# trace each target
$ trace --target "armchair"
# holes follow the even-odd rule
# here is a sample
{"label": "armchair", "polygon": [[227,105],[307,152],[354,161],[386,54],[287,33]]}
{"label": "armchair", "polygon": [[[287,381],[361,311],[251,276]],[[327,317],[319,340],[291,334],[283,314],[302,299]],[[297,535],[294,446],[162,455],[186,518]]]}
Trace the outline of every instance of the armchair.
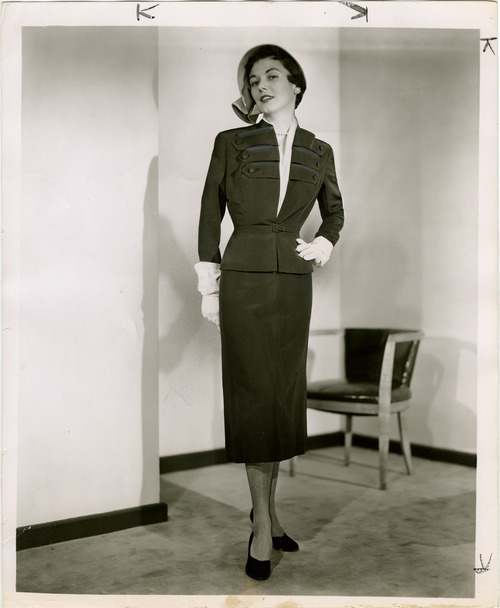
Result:
{"label": "armchair", "polygon": [[345,378],[322,380],[308,383],[308,408],[346,415],[344,459],[345,465],[349,465],[352,440],[352,428],[353,416],[377,416],[379,424],[379,463],[380,489],[387,489],[387,468],[389,447],[390,419],[392,414],[397,414],[402,451],[408,475],[412,472],[411,448],[407,433],[406,424],[403,413],[410,405],[411,394],[410,385],[420,341],[424,335],[422,331],[391,329],[348,328],[344,333],[345,352],[344,356],[345,368]]}

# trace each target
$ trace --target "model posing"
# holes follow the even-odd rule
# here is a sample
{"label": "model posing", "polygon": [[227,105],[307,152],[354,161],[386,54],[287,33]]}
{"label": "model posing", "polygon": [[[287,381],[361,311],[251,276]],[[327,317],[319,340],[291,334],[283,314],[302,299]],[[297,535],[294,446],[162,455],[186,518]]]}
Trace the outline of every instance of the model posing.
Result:
{"label": "model posing", "polygon": [[[203,193],[199,225],[199,262],[195,266],[198,276],[198,289],[202,295],[202,315],[219,327],[221,338],[226,450],[229,461],[245,463],[252,504],[253,530],[249,540],[246,573],[255,579],[264,580],[271,575],[271,550],[296,551],[299,545],[285,534],[277,514],[275,499],[279,462],[304,453],[306,442],[306,359],[312,299],[312,265],[323,266],[329,259],[344,221],[342,200],[337,181],[332,148],[298,125],[294,112],[306,91],[306,81],[301,67],[287,51],[274,45],[261,45],[245,53],[238,70],[238,83],[242,97],[232,105],[238,116],[252,126],[228,130],[217,135]],[[317,200],[322,220],[313,241],[308,243],[299,237],[299,232]],[[235,226],[222,260],[219,248],[221,221],[227,207]]]}

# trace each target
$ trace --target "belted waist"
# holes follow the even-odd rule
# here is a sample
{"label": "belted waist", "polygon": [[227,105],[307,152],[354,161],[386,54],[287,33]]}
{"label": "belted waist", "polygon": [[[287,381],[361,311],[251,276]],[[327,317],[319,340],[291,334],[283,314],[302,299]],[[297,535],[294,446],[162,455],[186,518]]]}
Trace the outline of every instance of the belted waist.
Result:
{"label": "belted waist", "polygon": [[234,227],[235,232],[257,232],[261,231],[276,232],[283,232],[299,234],[299,228],[295,227],[287,226],[283,224],[278,224],[274,223],[269,225],[239,225]]}
{"label": "belted waist", "polygon": [[312,262],[301,258],[296,251],[296,240],[300,233],[300,227],[288,225],[284,223],[268,221],[268,223],[256,224],[235,224],[233,233],[227,244],[221,262],[221,269],[251,272],[279,272],[297,274],[308,274],[312,272]]}

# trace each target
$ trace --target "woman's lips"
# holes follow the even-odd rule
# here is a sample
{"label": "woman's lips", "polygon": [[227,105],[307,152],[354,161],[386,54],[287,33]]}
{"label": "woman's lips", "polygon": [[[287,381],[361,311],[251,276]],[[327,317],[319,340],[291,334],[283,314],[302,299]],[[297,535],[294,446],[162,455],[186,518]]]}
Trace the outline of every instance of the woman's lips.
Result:
{"label": "woman's lips", "polygon": [[260,101],[264,103],[274,98],[272,97],[274,96],[267,95],[261,97]]}

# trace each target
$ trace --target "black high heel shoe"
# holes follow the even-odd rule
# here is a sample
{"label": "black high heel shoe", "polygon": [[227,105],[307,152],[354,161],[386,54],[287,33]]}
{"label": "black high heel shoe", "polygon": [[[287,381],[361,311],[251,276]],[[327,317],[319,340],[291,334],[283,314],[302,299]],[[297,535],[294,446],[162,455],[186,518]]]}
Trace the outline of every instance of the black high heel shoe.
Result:
{"label": "black high heel shoe", "polygon": [[252,557],[250,553],[251,547],[254,536],[253,531],[250,536],[248,548],[248,557],[245,569],[246,574],[250,577],[257,580],[265,580],[269,578],[271,573],[271,560],[260,561]]}
{"label": "black high heel shoe", "polygon": [[[294,552],[299,550],[299,544],[291,538],[284,532],[283,536],[276,537],[274,536],[272,537],[273,547],[276,550],[280,550],[288,552]],[[253,524],[253,507],[250,513],[250,519]]]}

